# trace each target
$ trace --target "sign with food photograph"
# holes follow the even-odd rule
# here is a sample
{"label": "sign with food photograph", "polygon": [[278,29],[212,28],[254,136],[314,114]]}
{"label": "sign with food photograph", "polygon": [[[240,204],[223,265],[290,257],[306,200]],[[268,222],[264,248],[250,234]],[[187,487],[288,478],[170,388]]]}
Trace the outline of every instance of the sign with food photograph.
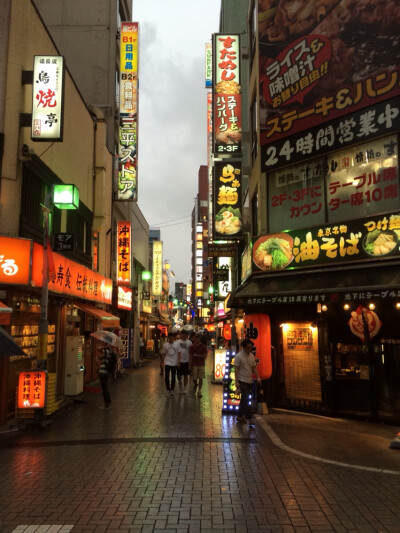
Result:
{"label": "sign with food photograph", "polygon": [[124,200],[133,201],[137,200],[137,158],[138,136],[137,120],[138,106],[138,60],[139,38],[139,25],[135,22],[121,22],[120,71],[120,101],[119,105],[120,117],[118,165],[117,200]]}
{"label": "sign with food photograph", "polygon": [[[261,131],[261,146],[266,145],[316,126],[387,100],[400,94],[399,77],[400,51],[398,44],[398,29],[399,15],[394,3],[377,0],[366,2],[355,2],[347,0],[327,0],[322,3],[316,0],[302,0],[296,3],[285,0],[272,0],[260,4],[258,13],[260,101]],[[363,131],[369,131],[368,121],[363,124]],[[306,136],[304,142],[305,149],[308,142]]]}
{"label": "sign with food photograph", "polygon": [[227,240],[236,240],[240,238],[242,233],[242,162],[215,162],[214,167],[214,184],[213,188],[214,204],[214,222],[213,226],[214,230],[214,240],[220,239]]}
{"label": "sign with food photograph", "polygon": [[213,94],[214,154],[232,154],[239,155],[242,151],[241,99],[240,72],[240,35],[230,35],[214,34],[213,39]]}
{"label": "sign with food photograph", "polygon": [[370,214],[389,212],[398,208],[399,201],[398,149],[397,136],[391,136],[333,154],[329,159],[326,188],[328,221],[335,222],[348,219],[350,211],[351,218],[360,218]]}
{"label": "sign with food photograph", "polygon": [[32,120],[31,135],[32,141],[57,141],[61,142],[63,139],[63,102],[64,80],[64,58],[61,56],[34,56],[33,84]]}
{"label": "sign with food photograph", "polygon": [[336,225],[323,225],[312,228],[265,235],[255,241],[253,247],[253,263],[257,271],[273,271],[312,267],[324,264],[333,264],[391,258],[400,255],[400,213],[375,216]]}

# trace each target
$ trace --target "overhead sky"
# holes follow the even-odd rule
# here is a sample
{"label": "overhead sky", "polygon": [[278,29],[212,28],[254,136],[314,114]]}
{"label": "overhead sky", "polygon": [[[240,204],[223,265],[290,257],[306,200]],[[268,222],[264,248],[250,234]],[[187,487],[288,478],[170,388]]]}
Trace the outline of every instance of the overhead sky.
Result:
{"label": "overhead sky", "polygon": [[150,227],[159,227],[164,245],[163,259],[168,259],[175,274],[175,281],[189,283],[191,275],[191,216],[198,187],[198,172],[200,165],[207,165],[207,108],[205,82],[205,43],[211,42],[211,35],[219,30],[220,0],[132,0],[133,21],[139,22],[140,41],[139,66],[138,204]]}

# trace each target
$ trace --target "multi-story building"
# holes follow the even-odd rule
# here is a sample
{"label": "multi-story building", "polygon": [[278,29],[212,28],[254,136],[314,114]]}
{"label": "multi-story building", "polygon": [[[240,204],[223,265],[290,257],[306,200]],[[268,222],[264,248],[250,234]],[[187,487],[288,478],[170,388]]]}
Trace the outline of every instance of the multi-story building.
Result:
{"label": "multi-story building", "polygon": [[[65,394],[77,394],[77,385],[96,377],[96,344],[90,333],[100,328],[121,327],[127,331],[124,356],[127,364],[135,363],[139,353],[139,333],[141,274],[148,266],[148,225],[136,202],[113,202],[113,184],[119,148],[119,27],[122,21],[131,19],[131,8],[126,1],[70,3],[26,0],[16,2],[6,1],[2,5],[0,60],[0,151],[1,158],[0,219],[1,258],[0,273],[0,301],[13,310],[6,326],[27,355],[0,359],[1,381],[0,422],[15,414],[16,373],[40,366],[46,368],[52,381],[52,400],[48,410],[54,411]],[[49,233],[69,234],[75,246],[53,254],[56,279],[48,282],[48,300],[43,297],[45,279],[41,277],[42,263],[47,257],[41,203],[49,208]],[[131,225],[132,247],[128,254],[131,272],[121,302],[117,290],[117,223],[126,220]],[[53,95],[38,82],[45,84],[54,61],[61,66],[57,71],[57,84],[65,69],[63,93],[63,112],[58,116],[50,113],[54,104]],[[76,210],[62,211],[55,206],[50,193],[57,184],[70,184],[80,191]],[[59,138],[39,138],[37,122],[31,134],[32,112],[41,106],[50,109],[46,124],[62,126]],[[73,388],[67,378],[68,357],[74,351],[77,337],[80,343]],[[31,268],[18,267],[20,274],[25,271],[25,277],[15,278],[13,270],[5,266],[18,260]],[[33,79],[34,56],[43,56],[38,63],[44,66]],[[40,311],[43,301],[47,301],[48,330]]]}
{"label": "multi-story building", "polygon": [[[400,396],[397,384],[400,378],[398,320],[400,289],[399,265],[400,201],[398,162],[398,135],[400,127],[400,89],[393,79],[398,79],[400,58],[395,14],[388,5],[370,12],[371,6],[363,3],[335,2],[316,17],[316,3],[306,1],[307,21],[301,6],[287,24],[285,2],[277,0],[270,5],[250,1],[247,22],[249,66],[248,106],[251,167],[248,194],[251,217],[251,244],[237,263],[239,284],[228,304],[244,312],[244,328],[237,324],[239,336],[247,336],[255,340],[269,402],[275,405],[399,423],[400,417]],[[222,5],[230,11],[230,1]]]}

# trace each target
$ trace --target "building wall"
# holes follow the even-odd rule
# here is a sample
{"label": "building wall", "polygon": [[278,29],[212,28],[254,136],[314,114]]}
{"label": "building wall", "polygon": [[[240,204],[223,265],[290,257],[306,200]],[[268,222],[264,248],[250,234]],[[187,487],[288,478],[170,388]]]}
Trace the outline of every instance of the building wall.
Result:
{"label": "building wall", "polygon": [[119,23],[118,14],[121,10],[127,21],[131,18],[128,2],[115,0],[70,0],[66,2],[62,0],[34,0],[51,34],[62,54],[68,57],[71,73],[78,84],[86,103],[101,108],[107,121],[107,145],[110,152],[114,154],[115,138],[115,115],[117,108],[116,72],[119,62],[119,41],[116,37]]}
{"label": "building wall", "polygon": [[[105,127],[100,122],[105,119],[98,112],[98,118],[89,111],[68,70],[68,61],[65,78],[64,111],[64,127],[63,142],[48,143],[30,141],[30,127],[19,128],[20,113],[32,113],[32,84],[21,85],[21,76],[23,71],[32,71],[34,54],[59,54],[32,3],[27,0],[12,3],[8,53],[8,63],[5,98],[7,103],[4,114],[5,152],[3,157],[0,204],[0,221],[1,233],[5,235],[19,235],[21,175],[22,166],[21,155],[22,145],[26,144],[63,182],[76,184],[80,192],[80,200],[99,217],[97,221],[98,229],[110,227],[110,211],[111,187],[111,180],[106,177],[112,175],[112,158],[105,148]],[[97,195],[98,204],[96,209],[95,201],[94,176],[101,193]],[[107,254],[103,254],[103,262],[100,266],[101,273],[108,274],[105,259]],[[106,246],[104,234],[102,236],[104,250]]]}

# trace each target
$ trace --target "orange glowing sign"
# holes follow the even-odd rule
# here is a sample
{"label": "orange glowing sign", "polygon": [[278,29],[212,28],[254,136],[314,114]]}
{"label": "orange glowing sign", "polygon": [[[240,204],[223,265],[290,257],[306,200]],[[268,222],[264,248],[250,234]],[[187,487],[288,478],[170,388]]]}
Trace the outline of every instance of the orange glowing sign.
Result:
{"label": "orange glowing sign", "polygon": [[[59,254],[53,252],[56,274],[54,281],[49,281],[49,291],[103,303],[112,303],[112,280],[101,275],[94,271]],[[35,242],[33,248],[32,286],[41,287],[42,283],[43,247]]]}
{"label": "orange glowing sign", "polygon": [[15,285],[13,284],[28,285],[30,281],[30,261],[32,240],[4,237],[0,237],[0,284]]}
{"label": "orange glowing sign", "polygon": [[117,236],[117,281],[118,285],[129,285],[131,278],[131,225],[129,221],[118,221]]}
{"label": "orange glowing sign", "polygon": [[44,408],[46,401],[46,371],[26,371],[19,373],[18,388],[18,408]]}

